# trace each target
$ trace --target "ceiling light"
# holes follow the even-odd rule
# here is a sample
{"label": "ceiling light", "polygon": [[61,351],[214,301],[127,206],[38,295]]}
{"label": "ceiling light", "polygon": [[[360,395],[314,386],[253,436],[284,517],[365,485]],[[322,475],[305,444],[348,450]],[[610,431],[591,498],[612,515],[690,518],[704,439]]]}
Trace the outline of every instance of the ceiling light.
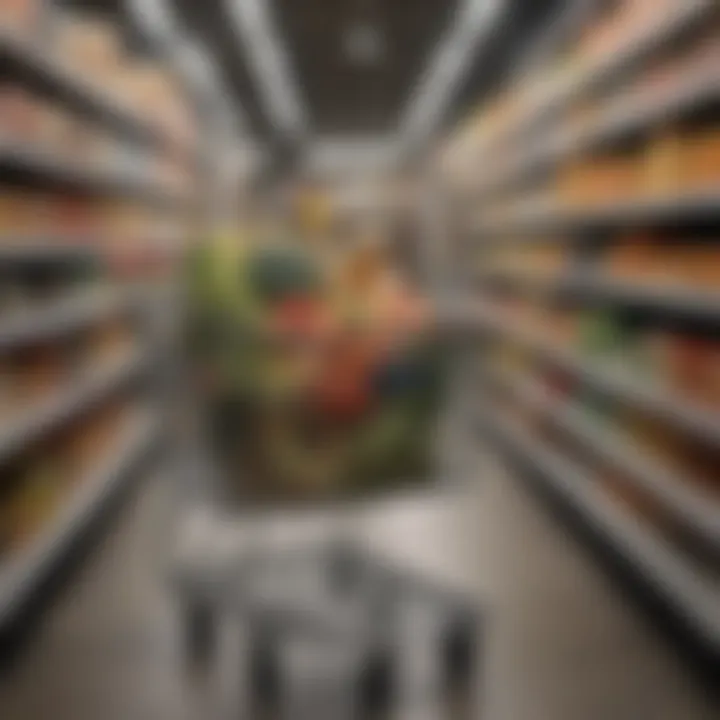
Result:
{"label": "ceiling light", "polygon": [[372,23],[358,22],[351,26],[345,34],[343,45],[346,57],[355,64],[369,66],[378,64],[384,59],[386,48],[385,40],[381,32]]}
{"label": "ceiling light", "polygon": [[452,26],[441,41],[413,93],[403,121],[403,131],[407,140],[411,144],[429,136],[437,125],[451,100],[453,93],[465,74],[482,41],[489,35],[500,12],[507,4],[507,0],[464,0]]}
{"label": "ceiling light", "polygon": [[279,37],[275,27],[270,9],[266,0],[225,0],[238,37],[248,55],[252,69],[255,73],[266,104],[270,119],[277,129],[289,135],[298,135],[305,129],[307,120],[285,46]]}

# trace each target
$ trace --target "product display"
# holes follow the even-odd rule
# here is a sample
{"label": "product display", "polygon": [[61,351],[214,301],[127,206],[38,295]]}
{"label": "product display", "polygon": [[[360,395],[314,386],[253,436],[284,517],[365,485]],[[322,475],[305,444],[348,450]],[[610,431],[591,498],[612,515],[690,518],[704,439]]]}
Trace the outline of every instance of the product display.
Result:
{"label": "product display", "polygon": [[[705,557],[717,557],[718,470],[720,346],[718,342],[720,271],[717,192],[720,175],[717,99],[720,27],[708,4],[698,3],[692,16],[691,3],[632,1],[606,4],[609,10],[543,68],[534,68],[528,79],[540,89],[533,100],[526,83],[510,89],[474,123],[481,128],[475,165],[484,171],[475,184],[476,212],[480,218],[476,259],[478,300],[487,311],[489,335],[484,361],[490,383],[505,389],[497,416],[507,415],[534,440],[528,444],[520,433],[509,432],[514,454],[526,457],[531,468],[544,467],[545,482],[594,529],[601,525],[604,544],[637,570],[640,580],[683,616],[702,616],[711,636],[719,626],[706,611],[718,596],[689,592],[678,571],[702,583],[715,581]],[[647,204],[680,208],[695,195],[710,197],[707,211],[688,203],[687,212],[634,212]],[[513,361],[511,346],[535,359],[524,366]],[[491,121],[507,107],[512,110],[500,125]],[[494,425],[505,438],[508,430],[500,418]]]}
{"label": "product display", "polygon": [[176,200],[194,193],[191,112],[167,69],[157,64],[132,62],[117,26],[72,14],[42,0],[0,0],[0,40],[3,57],[3,78],[0,87],[0,128],[2,171],[0,194],[0,636],[33,599],[34,593],[63,560],[72,543],[96,519],[110,493],[153,440],[155,409],[146,409],[147,386],[132,381],[144,367],[146,336],[137,320],[135,282],[165,277],[185,245],[188,218]]}
{"label": "product display", "polygon": [[237,246],[207,243],[190,266],[193,320],[190,344],[208,401],[213,434],[230,480],[243,483],[242,491],[255,499],[309,498],[352,493],[405,482],[420,482],[430,472],[428,450],[436,413],[442,374],[438,350],[426,336],[427,312],[421,302],[390,274],[381,255],[373,250],[361,250],[329,277],[312,255],[300,250],[280,247],[243,252]]}

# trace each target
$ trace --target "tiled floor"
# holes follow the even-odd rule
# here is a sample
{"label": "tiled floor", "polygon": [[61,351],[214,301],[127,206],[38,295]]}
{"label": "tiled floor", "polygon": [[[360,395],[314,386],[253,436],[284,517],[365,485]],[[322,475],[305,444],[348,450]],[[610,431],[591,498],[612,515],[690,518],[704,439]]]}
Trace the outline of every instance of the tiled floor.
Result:
{"label": "tiled floor", "polygon": [[[720,717],[653,630],[577,547],[488,456],[476,460],[477,471],[469,489],[457,489],[440,501],[399,502],[374,515],[367,526],[374,543],[406,560],[434,567],[443,577],[469,585],[489,610],[482,711],[474,716],[499,720],[705,720]],[[230,624],[226,629],[219,672],[216,677],[201,682],[183,667],[175,602],[166,580],[176,505],[168,471],[149,477],[108,535],[49,614],[38,636],[0,687],[0,717],[6,720],[174,720],[248,717],[235,705],[233,691],[238,671]],[[445,717],[423,696],[397,715],[418,720]]]}

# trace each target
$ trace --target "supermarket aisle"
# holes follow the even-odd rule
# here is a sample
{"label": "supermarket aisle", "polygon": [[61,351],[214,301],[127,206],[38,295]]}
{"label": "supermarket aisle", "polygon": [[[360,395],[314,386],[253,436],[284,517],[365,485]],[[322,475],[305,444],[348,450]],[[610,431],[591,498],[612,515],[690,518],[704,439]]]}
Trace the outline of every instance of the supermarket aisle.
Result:
{"label": "supermarket aisle", "polygon": [[480,472],[488,479],[482,501],[491,542],[483,572],[489,580],[494,608],[487,677],[489,716],[501,720],[590,720],[654,718],[665,720],[703,720],[717,717],[718,709],[686,671],[637,606],[628,604],[611,578],[601,572],[590,555],[559,527],[517,479],[509,476],[489,454],[482,459]]}
{"label": "supermarket aisle", "polygon": [[[489,458],[483,458],[472,490],[462,490],[445,502],[400,504],[377,514],[372,535],[380,542],[391,537],[393,544],[438,565],[445,575],[463,574],[490,608],[484,717],[500,720],[636,720],[640,718],[702,720],[718,717],[688,676],[637,614],[626,607],[614,588],[525,494],[522,486],[508,480]],[[163,580],[173,514],[172,482],[166,470],[148,479],[70,590],[66,592],[16,669],[1,682],[0,703],[4,720],[67,720],[235,717],[226,687],[239,676],[226,667],[211,699],[203,698],[202,686],[188,681],[180,659],[172,599]],[[400,717],[419,717],[412,709]]]}
{"label": "supermarket aisle", "polygon": [[110,529],[47,617],[46,622],[11,675],[3,679],[0,689],[0,702],[6,718],[96,718],[185,717],[186,702],[178,669],[171,598],[166,594],[162,576],[172,520],[171,484],[166,473],[153,470],[149,477],[140,479],[139,487],[123,508]]}

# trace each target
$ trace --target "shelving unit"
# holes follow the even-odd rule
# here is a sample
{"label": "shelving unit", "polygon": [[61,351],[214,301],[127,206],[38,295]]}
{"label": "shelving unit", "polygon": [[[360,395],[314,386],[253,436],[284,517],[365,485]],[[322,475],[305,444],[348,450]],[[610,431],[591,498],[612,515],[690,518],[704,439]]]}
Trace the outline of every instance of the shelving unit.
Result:
{"label": "shelving unit", "polygon": [[[676,41],[684,34],[696,28],[717,9],[713,0],[688,0],[674,4],[665,9],[660,8],[651,21],[635,35],[615,49],[598,57],[582,60],[579,69],[555,79],[546,92],[537,94],[535,101],[527,107],[518,122],[502,129],[498,134],[482,142],[481,146],[490,148],[525,137],[549,119],[555,118],[585,97],[592,95],[600,88],[636,71],[638,66]],[[481,157],[483,163],[491,158]]]}
{"label": "shelving unit", "polygon": [[28,235],[0,239],[0,268],[7,270],[27,268],[42,266],[63,266],[92,265],[97,262],[97,253],[94,249],[100,241],[92,237],[80,238],[74,235],[52,237],[52,238]]}
{"label": "shelving unit", "polygon": [[[470,280],[469,294],[456,312],[456,320],[479,331],[482,339],[483,412],[480,425],[493,440],[625,565],[635,580],[679,620],[692,644],[720,661],[720,600],[716,571],[720,548],[720,389],[716,380],[720,357],[720,273],[712,274],[720,265],[720,144],[720,6],[710,1],[660,3],[653,14],[648,3],[630,1],[588,20],[588,29],[559,49],[544,75],[535,67],[530,82],[500,96],[473,130],[455,138],[445,155],[449,186],[459,189],[460,225],[468,229],[462,275]],[[458,159],[473,156],[477,178],[473,184]]]}
{"label": "shelving unit", "polygon": [[541,412],[550,423],[592,453],[602,465],[609,466],[626,475],[640,491],[650,494],[663,506],[664,510],[682,525],[685,531],[693,536],[715,556],[720,556],[720,509],[714,506],[712,495],[701,488],[696,487],[682,474],[647,456],[629,443],[621,434],[613,430],[597,418],[592,418],[573,404],[557,401],[543,388],[529,381],[519,373],[494,371],[487,373],[486,379],[495,385],[506,389],[523,404]]}
{"label": "shelving unit", "polygon": [[[156,361],[154,339],[142,329],[141,304],[151,302],[150,295],[138,292],[136,278],[116,277],[127,247],[148,248],[153,237],[165,237],[166,218],[188,220],[195,208],[191,179],[197,169],[198,153],[182,140],[190,122],[184,106],[182,118],[173,113],[184,100],[166,69],[126,57],[108,25],[65,18],[61,30],[70,33],[63,44],[32,36],[36,29],[0,31],[0,72],[4,80],[3,111],[0,126],[0,368],[0,470],[0,647],[6,632],[25,617],[34,597],[132,476],[138,463],[159,437],[160,423],[147,372]],[[98,62],[79,60],[78,52],[99,52]],[[78,50],[83,31],[90,42]],[[118,73],[106,82],[102,72]]]}
{"label": "shelving unit", "polygon": [[168,191],[138,174],[92,167],[87,167],[54,157],[50,153],[17,143],[0,145],[0,184],[25,189],[37,189],[99,197],[122,197],[141,201],[155,206],[180,209],[189,204],[180,195]]}
{"label": "shelving unit", "polygon": [[67,299],[54,302],[47,307],[12,313],[9,318],[0,320],[0,351],[65,336],[115,313],[120,313],[129,308],[129,300],[122,293],[100,294],[90,290],[76,295],[70,295]]}
{"label": "shelving unit", "polygon": [[7,627],[15,620],[34,593],[53,572],[72,547],[109,503],[133,471],[141,458],[150,448],[158,435],[159,425],[152,415],[140,414],[127,422],[114,445],[107,451],[107,455],[98,466],[90,469],[86,476],[79,480],[77,489],[50,524],[26,546],[3,561],[0,567],[0,628]]}
{"label": "shelving unit", "polygon": [[92,409],[139,375],[147,362],[147,358],[139,355],[124,358],[106,368],[90,369],[87,375],[75,384],[61,389],[42,402],[38,407],[33,407],[0,434],[0,464],[9,457],[20,453],[33,443]]}
{"label": "shelving unit", "polygon": [[636,199],[607,203],[585,208],[555,207],[540,207],[535,203],[530,203],[527,208],[515,211],[505,220],[489,223],[481,223],[475,226],[474,231],[484,244],[507,240],[506,236],[527,236],[512,238],[513,243],[532,242],[551,233],[577,233],[601,229],[622,229],[684,223],[706,223],[717,221],[720,216],[720,188],[714,187],[710,189],[679,194],[671,197]]}
{"label": "shelving unit", "polygon": [[655,387],[640,378],[635,377],[626,372],[606,369],[600,365],[590,365],[566,349],[547,342],[541,335],[530,332],[496,316],[492,311],[477,316],[478,326],[521,347],[539,359],[564,370],[589,387],[631,407],[641,407],[644,411],[663,419],[714,445],[720,445],[720,411],[711,411],[684,400],[662,387]]}
{"label": "shelving unit", "polygon": [[58,58],[52,57],[44,50],[6,30],[0,30],[0,72],[21,82],[25,87],[54,102],[65,106],[133,141],[142,143],[151,148],[161,148],[168,146],[160,131],[122,107],[121,103],[85,79],[66,69]]}
{"label": "shelving unit", "polygon": [[720,99],[720,68],[708,62],[708,67],[681,76],[659,97],[635,99],[632,93],[611,103],[589,127],[583,127],[578,130],[558,132],[535,150],[519,158],[500,178],[496,178],[483,190],[481,200],[486,203],[496,195],[521,185],[536,174],[550,169],[566,159],[593,152],[620,142],[650,127],[678,119]]}
{"label": "shelving unit", "polygon": [[699,639],[710,654],[716,654],[720,645],[720,619],[717,590],[701,571],[682,562],[673,548],[649,527],[640,525],[631,513],[622,510],[598,488],[593,477],[558,453],[552,451],[516,423],[506,418],[498,411],[495,417],[483,416],[480,421],[511,455],[522,462],[533,476],[539,475],[547,488],[611,548],[681,621],[693,636]]}
{"label": "shelving unit", "polygon": [[709,324],[720,323],[720,292],[699,290],[694,288],[659,284],[636,285],[626,281],[579,272],[573,274],[569,273],[555,277],[545,277],[540,274],[495,270],[478,273],[477,281],[481,286],[496,285],[527,293],[541,293],[548,296],[569,298],[582,303],[626,308],[684,318]]}

